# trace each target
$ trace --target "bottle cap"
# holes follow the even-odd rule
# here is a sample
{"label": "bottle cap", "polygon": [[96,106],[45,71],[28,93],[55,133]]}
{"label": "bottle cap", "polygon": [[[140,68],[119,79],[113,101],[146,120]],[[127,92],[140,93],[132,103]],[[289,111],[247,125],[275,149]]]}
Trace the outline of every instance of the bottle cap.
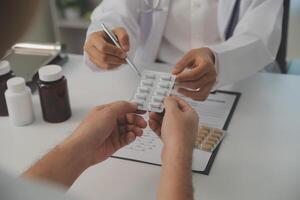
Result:
{"label": "bottle cap", "polygon": [[5,61],[1,61],[0,64],[0,76],[4,75],[9,73],[11,69],[10,67],[10,63],[8,61],[4,60]]}
{"label": "bottle cap", "polygon": [[56,65],[49,65],[42,67],[39,71],[39,79],[42,81],[47,82],[51,82],[56,81],[62,78],[63,76],[62,72],[62,68],[60,66]]}
{"label": "bottle cap", "polygon": [[12,78],[7,81],[7,86],[8,90],[15,92],[20,92],[24,91],[26,87],[24,78],[18,77],[14,77],[16,78]]}

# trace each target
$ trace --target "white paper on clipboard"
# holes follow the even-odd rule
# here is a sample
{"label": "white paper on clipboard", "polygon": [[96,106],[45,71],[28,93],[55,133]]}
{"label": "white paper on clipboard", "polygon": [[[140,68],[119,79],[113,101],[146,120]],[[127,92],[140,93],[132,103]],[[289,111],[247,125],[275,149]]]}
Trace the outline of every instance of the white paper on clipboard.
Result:
{"label": "white paper on clipboard", "polygon": [[[191,104],[198,113],[200,117],[200,124],[209,126],[210,127],[223,129],[227,120],[230,116],[231,111],[234,105],[237,95],[231,94],[230,93],[216,92],[215,94],[211,94],[205,102],[199,102],[186,98],[184,98],[187,102]],[[148,128],[144,131],[144,135],[140,138],[137,138],[136,141],[124,148],[115,153],[114,156],[115,157],[152,164],[161,165],[161,157],[162,143],[160,139]],[[193,156],[193,165],[192,170],[201,172],[205,170],[208,163],[212,154],[212,153],[199,150],[195,148]]]}

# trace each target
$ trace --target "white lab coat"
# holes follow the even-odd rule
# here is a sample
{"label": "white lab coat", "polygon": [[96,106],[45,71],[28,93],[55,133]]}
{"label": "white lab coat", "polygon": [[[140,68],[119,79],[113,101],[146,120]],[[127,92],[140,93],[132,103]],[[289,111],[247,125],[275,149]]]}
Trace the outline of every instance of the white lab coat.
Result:
{"label": "white lab coat", "polygon": [[[281,36],[283,9],[283,0],[241,0],[239,21],[235,29],[233,36],[228,40],[217,45],[209,46],[215,53],[216,57],[218,72],[218,86],[226,85],[245,78],[257,72],[275,60],[280,43]],[[92,22],[88,30],[87,37],[93,32],[101,30],[101,23],[106,23],[111,27],[124,27],[128,32],[130,39],[131,50],[130,54],[134,56],[134,61],[138,63],[141,62],[155,62],[157,58],[167,19],[169,6],[171,0],[161,0],[159,8],[163,8],[163,11],[156,11],[150,14],[140,12],[141,8],[145,8],[144,0],[104,0],[94,11],[92,15]],[[220,33],[224,40],[226,28],[231,16],[236,0],[219,0],[218,17],[218,25]]]}

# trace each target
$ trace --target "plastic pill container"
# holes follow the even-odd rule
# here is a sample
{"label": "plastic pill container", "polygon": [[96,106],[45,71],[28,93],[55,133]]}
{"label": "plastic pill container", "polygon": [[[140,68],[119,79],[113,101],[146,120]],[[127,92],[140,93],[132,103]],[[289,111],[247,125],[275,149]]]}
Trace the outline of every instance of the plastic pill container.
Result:
{"label": "plastic pill container", "polygon": [[12,78],[7,81],[7,88],[8,88],[5,93],[5,96],[10,120],[12,125],[17,126],[24,126],[30,124],[34,121],[33,103],[32,101],[31,90],[26,86],[25,81],[23,78],[19,77],[14,77],[16,78]]}
{"label": "plastic pill container", "polygon": [[54,65],[50,65],[43,67],[39,70],[39,74],[38,87],[43,116],[44,120],[51,123],[58,123],[63,122],[67,120],[71,117],[71,110],[67,82],[65,76],[63,76],[62,69],[60,66]]}
{"label": "plastic pill container", "polygon": [[7,61],[1,61],[0,64],[0,116],[8,116],[8,111],[6,102],[5,97],[5,92],[7,89],[7,81],[15,76],[13,72],[11,70],[10,63]]}

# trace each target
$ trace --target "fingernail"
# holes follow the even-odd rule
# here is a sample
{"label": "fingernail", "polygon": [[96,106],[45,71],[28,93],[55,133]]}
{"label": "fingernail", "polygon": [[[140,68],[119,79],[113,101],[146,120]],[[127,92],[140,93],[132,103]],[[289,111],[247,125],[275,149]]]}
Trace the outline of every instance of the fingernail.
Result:
{"label": "fingernail", "polygon": [[176,68],[175,67],[172,71],[172,74],[175,75],[178,73],[178,69]]}

